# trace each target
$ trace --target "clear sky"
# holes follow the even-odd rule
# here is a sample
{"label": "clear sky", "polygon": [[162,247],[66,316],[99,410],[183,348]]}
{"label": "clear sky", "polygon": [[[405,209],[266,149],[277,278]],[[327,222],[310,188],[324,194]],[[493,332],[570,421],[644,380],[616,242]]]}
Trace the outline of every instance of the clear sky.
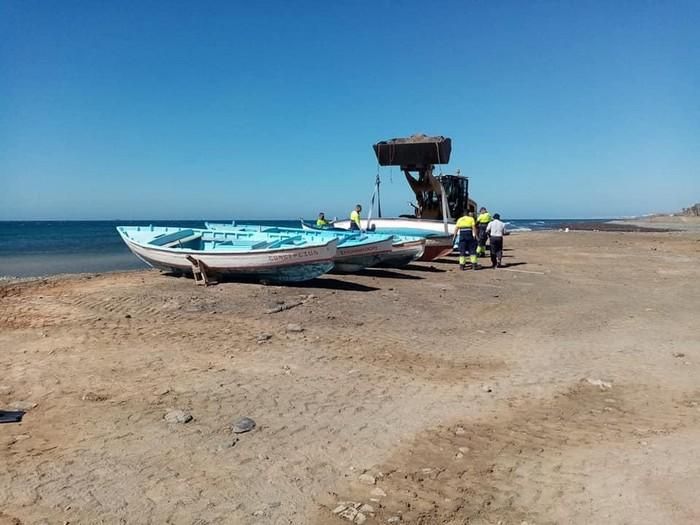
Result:
{"label": "clear sky", "polygon": [[[453,137],[453,155],[447,172],[459,169],[471,178],[472,197],[509,218],[602,217],[675,210],[700,200],[700,1],[501,2],[391,1],[246,2],[56,1],[0,0],[0,219],[291,218],[325,212],[344,217],[356,202],[368,203],[377,168],[371,145],[376,141],[420,132]],[[384,215],[408,212],[411,194],[399,170],[383,169],[382,199]]]}

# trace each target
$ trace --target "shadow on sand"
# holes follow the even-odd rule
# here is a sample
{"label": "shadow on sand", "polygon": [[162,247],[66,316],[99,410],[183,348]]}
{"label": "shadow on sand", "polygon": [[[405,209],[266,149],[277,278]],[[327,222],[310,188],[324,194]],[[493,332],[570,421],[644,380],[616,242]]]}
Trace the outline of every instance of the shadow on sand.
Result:
{"label": "shadow on sand", "polygon": [[503,263],[501,267],[504,268],[509,268],[524,265],[525,265],[528,263],[523,261],[523,262]]}
{"label": "shadow on sand", "polygon": [[[267,282],[252,278],[245,278],[230,276],[226,276],[211,281],[211,285],[224,284],[268,285],[277,286],[283,286],[291,288],[324,289],[343,291],[348,291],[369,292],[381,290],[381,288],[346,281],[327,276],[303,282]],[[185,273],[171,272],[163,272],[163,275],[170,277],[183,278],[193,282],[192,276]],[[414,278],[419,279],[419,277],[413,277],[409,276],[406,278]]]}
{"label": "shadow on sand", "polygon": [[430,262],[436,263],[443,264],[456,264],[458,261],[457,256],[458,258],[458,254],[456,255],[452,255],[453,258],[449,258],[443,257],[436,259]]}
{"label": "shadow on sand", "polygon": [[418,271],[436,273],[443,273],[447,270],[437,268],[434,266],[423,266],[415,264],[410,264],[402,268],[403,270]]}
{"label": "shadow on sand", "polygon": [[342,291],[369,292],[378,291],[382,289],[380,288],[337,279],[330,277],[321,277],[309,281],[296,283],[286,283],[282,285],[292,288],[319,289],[324,289]]}
{"label": "shadow on sand", "polygon": [[356,275],[359,275],[372,277],[385,278],[399,279],[414,280],[419,280],[424,279],[423,277],[407,274],[402,273],[398,273],[397,271],[385,269],[372,268],[363,270]]}

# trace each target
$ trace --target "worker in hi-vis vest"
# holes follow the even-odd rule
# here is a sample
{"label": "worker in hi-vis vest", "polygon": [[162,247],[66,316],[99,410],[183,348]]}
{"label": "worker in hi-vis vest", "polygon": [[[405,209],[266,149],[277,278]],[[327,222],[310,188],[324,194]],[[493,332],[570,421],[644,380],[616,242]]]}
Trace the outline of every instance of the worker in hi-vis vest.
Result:
{"label": "worker in hi-vis vest", "polygon": [[488,224],[492,220],[490,215],[485,207],[482,207],[476,220],[477,224],[478,246],[477,244],[476,253],[478,257],[485,257],[486,251],[487,232],[486,232]]}
{"label": "worker in hi-vis vest", "polygon": [[362,206],[358,203],[355,208],[350,215],[350,230],[362,230],[361,226],[360,213],[362,210]]}
{"label": "worker in hi-vis vest", "polygon": [[331,222],[326,219],[325,216],[324,212],[320,212],[316,221],[316,226],[322,228],[326,228],[330,226]]}
{"label": "worker in hi-vis vest", "polygon": [[466,255],[469,254],[471,269],[477,269],[477,263],[476,247],[477,241],[477,228],[475,218],[468,214],[459,218],[456,222],[455,237],[458,237],[459,243],[459,266],[460,270],[465,270],[466,264]]}

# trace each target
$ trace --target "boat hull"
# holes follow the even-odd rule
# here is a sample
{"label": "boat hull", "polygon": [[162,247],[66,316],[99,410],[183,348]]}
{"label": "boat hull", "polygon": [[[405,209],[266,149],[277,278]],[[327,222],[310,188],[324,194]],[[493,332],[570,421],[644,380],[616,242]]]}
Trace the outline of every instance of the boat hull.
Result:
{"label": "boat hull", "polygon": [[440,257],[450,254],[453,250],[453,236],[440,236],[438,237],[426,238],[426,242],[425,251],[418,261],[432,261]]}
{"label": "boat hull", "polygon": [[205,264],[207,268],[207,273],[213,275],[273,282],[302,282],[318,277],[330,271],[334,267],[333,259],[335,255],[337,241],[333,240],[324,245],[255,252],[241,252],[233,253],[223,251],[219,253],[205,252],[200,250],[172,249],[149,246],[131,239],[120,231],[122,238],[130,250],[140,259],[152,267],[167,271],[192,274],[192,265],[187,256],[191,257]]}
{"label": "boat hull", "polygon": [[[391,251],[386,253],[379,254],[375,261],[366,267],[387,267],[398,268],[420,259],[424,254],[427,247],[426,239],[421,237],[410,238],[412,237],[392,234],[393,238],[391,242]],[[309,231],[335,231],[333,230],[326,230],[307,224],[302,221],[302,228]],[[368,234],[380,234],[383,232],[368,232]],[[343,229],[342,231],[348,231]]]}
{"label": "boat hull", "polygon": [[[426,236],[425,250],[418,261],[431,261],[452,252],[453,246],[454,223],[447,223],[448,234],[445,233],[445,223],[439,221],[403,218],[381,218],[371,220],[370,225],[376,233],[393,233]],[[338,228],[350,227],[350,221],[340,221],[333,224]],[[367,220],[361,222],[363,227],[367,228]]]}
{"label": "boat hull", "polygon": [[391,254],[384,256],[380,262],[374,266],[378,267],[400,268],[420,259],[425,251],[425,239],[417,239],[408,241],[394,243]]}
{"label": "boat hull", "polygon": [[[337,247],[332,273],[356,273],[366,268],[374,266],[379,263],[386,257],[392,255],[392,237],[384,236],[380,238],[365,240],[361,243],[343,243],[342,236],[351,236],[353,232],[335,232],[328,230],[309,228],[299,228],[298,230],[303,233],[314,232],[310,235],[324,236],[328,238],[337,237],[339,242]],[[294,228],[284,228],[248,225],[242,225],[238,226],[219,223],[206,222],[207,229],[218,231],[271,231],[294,234]]]}

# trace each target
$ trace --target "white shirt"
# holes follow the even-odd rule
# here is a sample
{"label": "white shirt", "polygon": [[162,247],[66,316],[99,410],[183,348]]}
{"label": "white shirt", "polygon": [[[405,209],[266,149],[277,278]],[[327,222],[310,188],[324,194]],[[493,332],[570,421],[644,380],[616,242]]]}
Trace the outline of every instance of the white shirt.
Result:
{"label": "white shirt", "polygon": [[491,237],[502,237],[506,232],[506,227],[504,223],[500,220],[494,219],[488,225],[486,231]]}

